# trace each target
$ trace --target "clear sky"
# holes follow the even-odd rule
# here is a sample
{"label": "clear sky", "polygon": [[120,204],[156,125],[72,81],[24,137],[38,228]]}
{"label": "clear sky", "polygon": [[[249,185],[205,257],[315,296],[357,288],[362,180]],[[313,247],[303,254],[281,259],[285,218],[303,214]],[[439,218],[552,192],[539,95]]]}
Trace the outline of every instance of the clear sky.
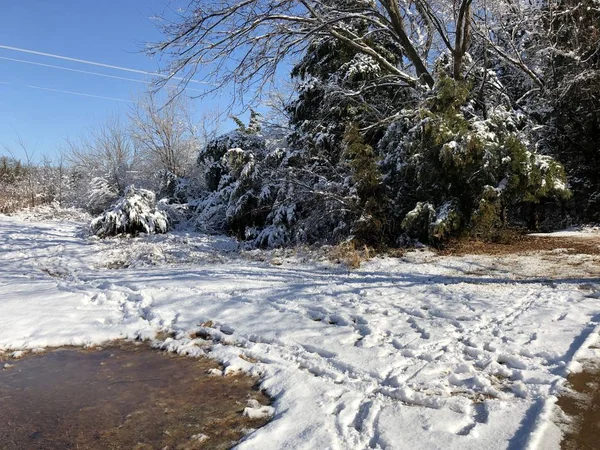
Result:
{"label": "clear sky", "polygon": [[[160,40],[161,36],[153,16],[162,14],[167,8],[176,6],[177,2],[166,0],[21,0],[3,2],[0,17],[0,154],[5,154],[4,146],[9,146],[17,157],[24,157],[16,142],[19,135],[38,160],[44,154],[52,157],[68,136],[76,137],[95,125],[102,123],[108,115],[124,115],[131,106],[130,102],[148,87],[143,83],[99,76],[49,67],[40,64],[59,66],[77,70],[148,81],[151,77],[137,73],[86,64],[3,48],[11,47],[151,72],[157,71],[160,61],[152,59],[142,52],[144,43]],[[222,95],[220,100],[194,100],[192,104],[198,117],[205,111],[215,110],[228,102]],[[29,63],[17,62],[15,58]],[[65,91],[86,95],[76,95]]]}

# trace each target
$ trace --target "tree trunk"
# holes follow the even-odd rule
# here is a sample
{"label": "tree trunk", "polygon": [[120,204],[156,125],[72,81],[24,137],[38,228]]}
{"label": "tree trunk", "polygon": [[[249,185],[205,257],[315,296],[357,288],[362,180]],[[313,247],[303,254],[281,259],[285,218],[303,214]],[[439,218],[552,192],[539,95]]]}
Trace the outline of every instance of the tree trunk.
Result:
{"label": "tree trunk", "polygon": [[434,79],[427,69],[424,62],[410,40],[405,30],[401,14],[396,1],[394,0],[389,0],[382,2],[387,11],[390,16],[392,24],[397,35],[399,41],[407,57],[414,64],[418,78],[430,88],[434,87]]}

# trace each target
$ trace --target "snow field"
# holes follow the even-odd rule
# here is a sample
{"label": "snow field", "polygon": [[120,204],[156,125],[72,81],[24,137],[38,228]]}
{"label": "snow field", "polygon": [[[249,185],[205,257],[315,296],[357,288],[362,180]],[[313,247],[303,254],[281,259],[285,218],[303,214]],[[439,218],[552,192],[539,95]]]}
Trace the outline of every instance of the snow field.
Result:
{"label": "snow field", "polygon": [[496,258],[486,257],[440,257],[426,251],[410,253],[403,259],[376,259],[351,272],[327,263],[306,263],[292,257],[281,258],[277,266],[239,256],[232,241],[200,235],[139,238],[135,240],[91,240],[80,234],[80,224],[73,222],[31,222],[0,216],[0,351],[18,351],[49,346],[93,344],[116,338],[154,338],[159,330],[173,335],[155,346],[193,356],[208,355],[224,363],[224,376],[240,369],[262,377],[262,387],[274,398],[273,411],[259,411],[248,405],[248,414],[274,414],[271,422],[238,445],[243,449],[370,449],[487,449],[558,448],[559,433],[551,422],[552,404],[567,375],[598,339],[600,320],[597,294],[600,285],[593,257],[556,254],[554,260],[537,256]]}

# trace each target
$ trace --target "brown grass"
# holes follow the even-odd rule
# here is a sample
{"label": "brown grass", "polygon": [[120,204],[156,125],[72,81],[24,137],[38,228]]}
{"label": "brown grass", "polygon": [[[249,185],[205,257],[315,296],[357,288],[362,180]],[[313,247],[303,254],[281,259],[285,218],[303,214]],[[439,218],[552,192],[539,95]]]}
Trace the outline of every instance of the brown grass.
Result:
{"label": "brown grass", "polygon": [[347,241],[332,247],[327,256],[330,261],[339,264],[343,264],[350,269],[356,269],[360,267],[361,263],[370,260],[377,253],[374,249],[367,246],[360,246],[353,241]]}
{"label": "brown grass", "polygon": [[596,238],[560,237],[545,237],[531,236],[520,233],[514,233],[504,242],[488,242],[472,239],[457,239],[449,242],[442,248],[438,250],[438,254],[445,255],[461,256],[466,255],[499,255],[522,254],[537,252],[545,252],[563,249],[569,254],[600,255],[600,236]]}

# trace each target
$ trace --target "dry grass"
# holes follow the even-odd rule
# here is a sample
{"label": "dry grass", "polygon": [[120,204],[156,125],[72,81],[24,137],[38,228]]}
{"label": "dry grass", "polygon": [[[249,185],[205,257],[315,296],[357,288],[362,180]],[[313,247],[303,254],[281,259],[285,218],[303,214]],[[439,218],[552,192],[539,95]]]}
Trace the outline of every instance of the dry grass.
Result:
{"label": "dry grass", "polygon": [[355,241],[348,241],[339,244],[331,248],[327,255],[329,260],[338,264],[344,264],[350,269],[356,269],[360,267],[361,263],[369,260],[374,257],[377,253],[374,249],[367,246],[360,246],[355,243]]}
{"label": "dry grass", "polygon": [[565,249],[567,254],[575,254],[600,255],[600,236],[596,238],[560,237],[547,237],[531,236],[520,233],[514,233],[504,242],[488,242],[472,239],[457,239],[449,242],[443,248],[438,250],[438,254],[445,255],[459,256],[468,255],[498,255],[525,254],[535,252],[544,252],[553,251],[559,249]]}
{"label": "dry grass", "polygon": [[4,188],[4,186],[0,186],[0,213],[5,214],[12,214],[18,211],[26,208],[30,206],[29,199],[21,196],[11,195],[11,192]]}

